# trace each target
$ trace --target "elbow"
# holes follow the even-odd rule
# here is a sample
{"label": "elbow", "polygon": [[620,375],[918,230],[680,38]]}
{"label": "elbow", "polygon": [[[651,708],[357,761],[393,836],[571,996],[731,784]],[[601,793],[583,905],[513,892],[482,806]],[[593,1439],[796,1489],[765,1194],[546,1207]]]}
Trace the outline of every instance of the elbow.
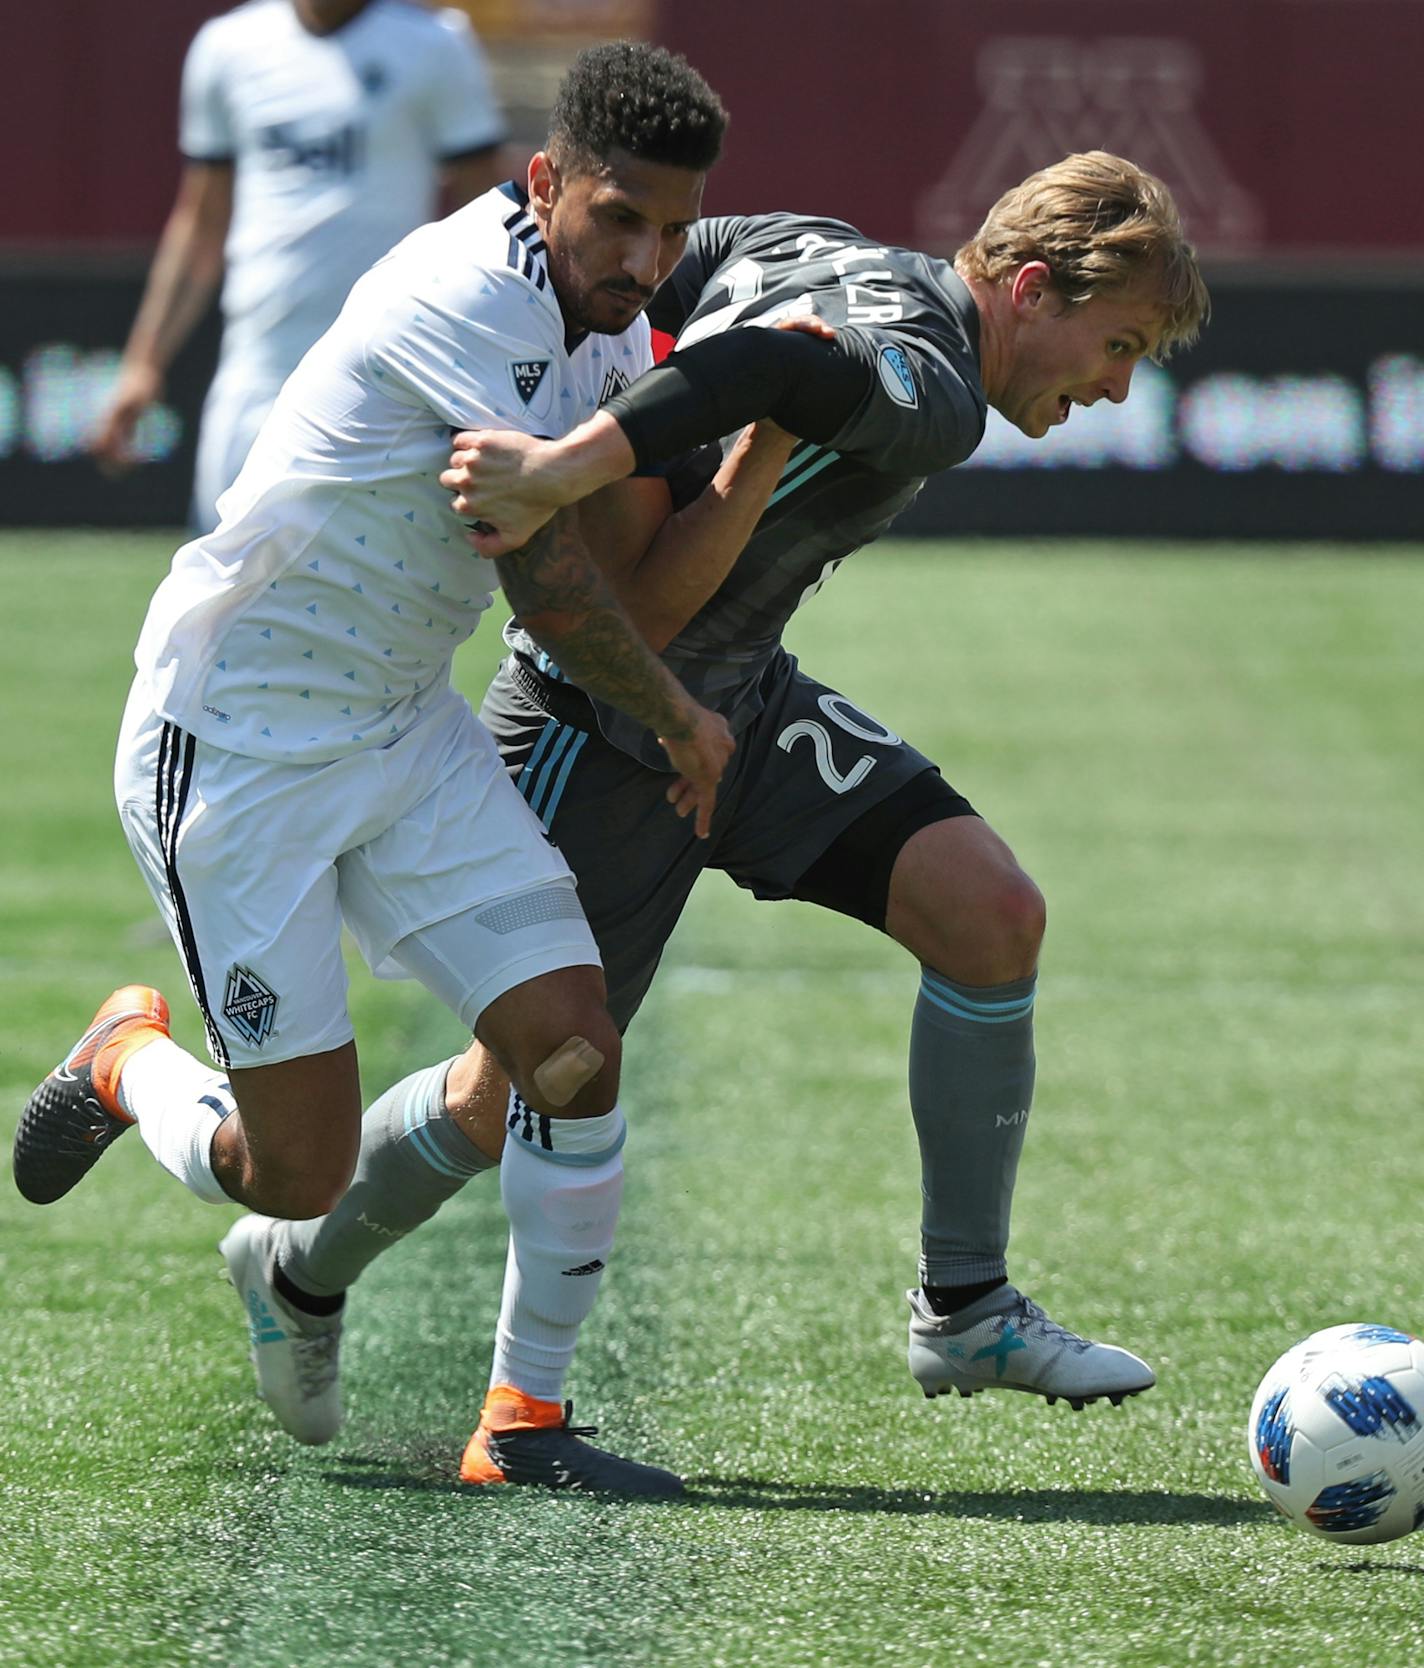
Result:
{"label": "elbow", "polygon": [[584,615],[564,610],[545,607],[531,609],[523,608],[517,610],[520,625],[542,646],[551,649],[577,630],[584,619]]}
{"label": "elbow", "polygon": [[[589,613],[550,609],[518,611],[519,623],[537,643],[559,659],[565,648],[584,635],[593,618]],[[625,616],[636,633],[655,653],[659,653],[678,634],[682,622],[670,617],[662,619],[630,606],[625,597],[616,611]]]}
{"label": "elbow", "polygon": [[653,653],[661,655],[678,634],[681,628],[680,624],[671,620],[641,619],[634,615],[633,623]]}

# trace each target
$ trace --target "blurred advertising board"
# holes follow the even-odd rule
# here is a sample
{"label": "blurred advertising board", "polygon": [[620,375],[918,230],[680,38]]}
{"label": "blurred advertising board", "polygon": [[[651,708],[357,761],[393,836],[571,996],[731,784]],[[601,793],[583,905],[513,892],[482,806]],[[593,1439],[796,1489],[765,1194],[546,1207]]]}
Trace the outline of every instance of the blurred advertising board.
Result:
{"label": "blurred advertising board", "polygon": [[85,450],[113,384],[121,350],[139,301],[145,262],[126,262],[106,268],[90,260],[57,260],[0,270],[0,523],[8,525],[178,526],[187,519],[198,415],[216,357],[219,328],[215,309],[181,354],[171,372],[164,400],[144,417],[136,437],[136,450],[147,460],[119,479],[105,478]]}
{"label": "blurred advertising board", "polygon": [[1116,535],[1147,537],[1258,537],[1417,540],[1424,536],[1424,281],[1347,285],[1307,281],[1252,283],[1221,277],[1214,286],[1214,318],[1197,346],[1162,367],[1140,363],[1127,403],[1072,410],[1068,424],[1030,442],[991,411],[984,442],[967,464],[930,483],[899,526],[905,532]]}
{"label": "blurred advertising board", "polygon": [[[1140,365],[1128,403],[1074,410],[1066,426],[1030,443],[992,414],[984,443],[968,464],[931,483],[899,524],[904,532],[951,533],[1418,538],[1424,530],[1424,285],[1405,283],[1244,282],[1222,279],[1216,284],[1216,317],[1197,348],[1162,368]],[[91,264],[0,275],[0,520],[12,525],[178,525],[186,515],[195,423],[216,343],[214,319],[175,367],[166,403],[148,419],[140,440],[152,460],[116,483],[102,477],[85,455],[85,443],[112,380],[142,279],[139,271],[99,272]]]}

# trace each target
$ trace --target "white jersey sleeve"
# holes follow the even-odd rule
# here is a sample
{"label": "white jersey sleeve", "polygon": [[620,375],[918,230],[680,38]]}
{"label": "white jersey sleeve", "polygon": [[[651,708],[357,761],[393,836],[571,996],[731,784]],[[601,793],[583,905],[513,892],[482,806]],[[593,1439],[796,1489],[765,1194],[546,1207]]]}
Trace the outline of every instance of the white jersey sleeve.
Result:
{"label": "white jersey sleeve", "polygon": [[215,19],[204,25],[191,43],[183,65],[180,100],[179,149],[186,159],[197,162],[230,162],[238,152],[238,140],[229,103],[224,64],[222,19]]}
{"label": "white jersey sleeve", "polygon": [[506,131],[485,55],[469,22],[463,13],[446,7],[437,14],[446,40],[434,63],[429,98],[431,144],[433,155],[448,160],[496,145],[504,139]]}
{"label": "white jersey sleeve", "polygon": [[397,294],[387,304],[367,335],[366,360],[371,374],[388,395],[408,401],[412,408],[440,415],[452,430],[493,426],[551,438],[563,432],[567,422],[555,413],[566,356],[557,310],[544,304],[531,282],[513,270],[479,273],[478,290],[454,283],[449,300],[437,305],[429,288],[421,295]]}

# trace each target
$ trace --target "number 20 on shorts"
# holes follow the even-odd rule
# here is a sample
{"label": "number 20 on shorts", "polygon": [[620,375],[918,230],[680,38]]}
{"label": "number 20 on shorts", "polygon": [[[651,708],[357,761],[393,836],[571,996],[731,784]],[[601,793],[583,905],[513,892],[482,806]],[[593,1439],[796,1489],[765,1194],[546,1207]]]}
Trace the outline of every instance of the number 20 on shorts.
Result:
{"label": "number 20 on shorts", "polygon": [[[835,762],[831,735],[826,726],[814,720],[802,719],[789,724],[777,737],[777,746],[788,753],[801,737],[807,737],[812,745],[819,774],[833,792],[841,794],[851,791],[861,784],[875,767],[877,761],[872,755],[862,754],[846,772],[840,771]],[[861,740],[885,746],[901,746],[901,738],[867,715],[857,714],[844,697],[827,691],[818,698],[818,707],[839,729]]]}

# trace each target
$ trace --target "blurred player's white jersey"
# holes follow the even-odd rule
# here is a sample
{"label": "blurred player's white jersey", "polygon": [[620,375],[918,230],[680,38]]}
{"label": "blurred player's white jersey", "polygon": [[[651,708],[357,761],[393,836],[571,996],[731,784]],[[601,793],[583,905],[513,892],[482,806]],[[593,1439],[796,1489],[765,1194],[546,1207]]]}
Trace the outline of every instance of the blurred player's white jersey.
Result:
{"label": "blurred player's white jersey", "polygon": [[354,279],[436,209],[441,161],[498,144],[504,129],[479,47],[464,15],[394,0],[374,0],[339,30],[316,36],[301,25],[290,0],[250,0],[204,25],[190,47],[183,74],[179,147],[189,161],[234,163],[235,193],[222,296],[225,360],[241,361],[255,380],[274,373],[278,384],[335,317]]}
{"label": "blurred player's white jersey", "polygon": [[259,758],[312,764],[388,743],[414,723],[428,694],[447,683],[454,650],[472,633],[496,583],[493,566],[475,556],[438,480],[455,430],[485,426],[557,437],[651,364],[650,330],[642,316],[621,336],[586,335],[571,349],[523,191],[507,185],[409,236],[355,286],[339,318],[289,378],[238,479],[221,501],[222,525],[182,547],[154,598],[135,654],[140,676],[158,713],[207,743]]}

